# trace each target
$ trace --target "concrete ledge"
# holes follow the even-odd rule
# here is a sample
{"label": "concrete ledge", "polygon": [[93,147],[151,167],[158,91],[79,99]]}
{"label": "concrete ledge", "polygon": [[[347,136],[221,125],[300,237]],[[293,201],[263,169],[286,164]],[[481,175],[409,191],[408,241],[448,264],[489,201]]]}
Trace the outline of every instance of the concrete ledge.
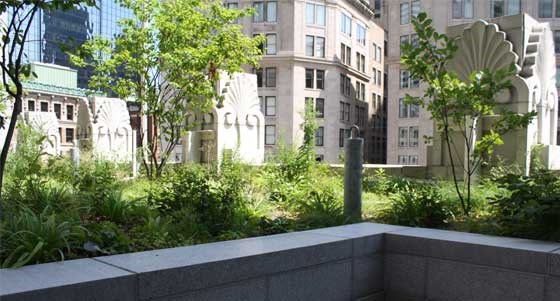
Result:
{"label": "concrete ledge", "polygon": [[284,300],[538,300],[545,301],[560,300],[560,244],[554,243],[435,230],[366,223],[192,246],[29,266],[17,269],[0,269],[0,300]]}
{"label": "concrete ledge", "polygon": [[465,233],[431,229],[414,228],[386,234],[386,252],[416,255],[428,257],[445,259],[469,263],[500,267],[522,271],[538,273],[547,273],[549,257],[553,251],[558,250],[560,244],[556,243],[505,237],[498,237],[469,233]]}
{"label": "concrete ledge", "polygon": [[0,300],[4,301],[13,300],[79,300],[88,295],[95,296],[100,300],[136,300],[136,275],[127,271],[89,259],[79,259],[60,262],[27,266],[17,269],[0,269]]}

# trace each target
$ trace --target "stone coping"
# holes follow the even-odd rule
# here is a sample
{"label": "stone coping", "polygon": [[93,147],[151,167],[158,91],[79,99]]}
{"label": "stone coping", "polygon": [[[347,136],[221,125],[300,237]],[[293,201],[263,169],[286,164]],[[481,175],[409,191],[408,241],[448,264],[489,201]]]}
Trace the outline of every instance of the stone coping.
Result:
{"label": "stone coping", "polygon": [[208,296],[232,291],[245,287],[256,287],[263,294],[283,294],[283,284],[292,282],[299,277],[303,280],[321,279],[320,274],[328,274],[330,268],[350,276],[338,285],[352,285],[348,292],[354,300],[364,297],[366,292],[378,295],[383,287],[383,275],[388,276],[380,263],[384,254],[406,258],[413,256],[448,262],[479,265],[540,274],[560,276],[560,243],[546,242],[430,229],[414,228],[371,223],[361,223],[350,225],[182,247],[34,265],[13,269],[0,269],[0,300],[72,300],[77,299],[140,300],[156,298],[166,299],[171,296]]}

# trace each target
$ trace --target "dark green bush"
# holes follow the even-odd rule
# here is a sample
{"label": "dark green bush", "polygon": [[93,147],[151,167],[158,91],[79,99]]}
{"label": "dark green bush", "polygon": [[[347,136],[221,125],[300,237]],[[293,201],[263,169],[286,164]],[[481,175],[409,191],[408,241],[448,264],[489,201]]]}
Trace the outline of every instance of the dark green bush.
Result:
{"label": "dark green bush", "polygon": [[80,225],[79,221],[72,221],[50,212],[49,207],[40,213],[36,213],[27,208],[20,208],[17,213],[13,213],[5,217],[5,219],[0,225],[0,236],[2,239],[0,246],[1,267],[17,267],[28,264],[47,262],[57,260],[63,260],[66,256],[74,254],[78,250],[80,250],[82,245],[85,240],[85,229]]}
{"label": "dark green bush", "polygon": [[542,170],[534,173],[529,177],[512,174],[507,175],[498,180],[499,186],[508,190],[502,193],[493,199],[491,203],[496,220],[501,229],[501,234],[528,238],[553,240],[560,241],[560,178],[549,171]]}
{"label": "dark green bush", "polygon": [[412,183],[409,179],[401,177],[388,176],[384,169],[377,169],[374,175],[364,176],[362,182],[363,191],[368,192],[383,194],[396,193],[405,188],[409,186]]}
{"label": "dark green bush", "polygon": [[149,198],[149,203],[160,210],[164,214],[169,214],[178,211],[187,211],[194,217],[195,223],[201,224],[210,235],[217,236],[223,232],[234,228],[239,214],[245,213],[246,202],[244,192],[246,182],[242,175],[240,164],[221,164],[220,169],[198,165],[185,165],[167,173],[152,188]]}
{"label": "dark green bush", "polygon": [[437,186],[429,183],[410,183],[398,190],[400,191],[392,196],[392,203],[387,216],[391,223],[405,226],[432,227],[441,227],[446,225],[452,216],[452,212],[444,201]]}

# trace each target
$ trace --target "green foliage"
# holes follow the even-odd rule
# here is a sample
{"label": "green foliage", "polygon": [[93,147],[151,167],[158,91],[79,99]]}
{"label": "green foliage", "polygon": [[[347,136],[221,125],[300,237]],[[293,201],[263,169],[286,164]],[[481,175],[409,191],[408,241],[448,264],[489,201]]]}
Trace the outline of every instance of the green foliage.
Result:
{"label": "green foliage", "polygon": [[159,180],[150,193],[149,200],[150,204],[158,209],[164,214],[179,211],[185,211],[194,218],[194,222],[205,226],[205,232],[216,237],[226,230],[234,228],[237,221],[237,215],[246,213],[246,198],[245,194],[246,182],[241,173],[241,165],[231,162],[225,162],[219,168],[207,167],[199,165],[185,165],[167,173]]}
{"label": "green foliage", "polygon": [[0,231],[2,239],[2,243],[0,249],[1,267],[5,268],[9,267],[13,268],[32,263],[39,263],[57,260],[63,260],[65,257],[79,249],[85,238],[85,233],[84,228],[74,221],[68,221],[54,213],[50,213],[49,207],[40,213],[36,213],[26,208],[22,208],[16,213],[6,216],[6,220],[1,225]]}
{"label": "green foliage", "polygon": [[[471,199],[472,178],[487,157],[492,155],[495,146],[503,144],[501,136],[514,129],[527,127],[536,113],[517,114],[503,109],[499,112],[499,117],[488,133],[483,133],[481,137],[475,137],[480,119],[485,116],[494,115],[497,105],[495,100],[498,94],[511,86],[510,78],[516,73],[518,67],[514,63],[508,68],[493,71],[487,69],[473,71],[468,80],[464,81],[458,78],[456,74],[448,69],[449,65],[458,49],[454,40],[435,31],[431,19],[427,18],[426,13],[422,12],[412,20],[418,39],[417,43],[404,45],[401,62],[410,72],[411,77],[417,78],[428,85],[422,97],[406,96],[406,102],[423,105],[429,111],[437,129],[440,133],[446,147],[456,188],[456,192],[460,200],[465,215],[469,215],[472,208]],[[456,145],[465,148],[467,163],[463,164],[463,158],[457,158],[453,150]],[[457,172],[465,174],[461,189],[457,176]]]}
{"label": "green foliage", "polygon": [[542,170],[528,177],[514,174],[509,174],[498,180],[499,185],[506,190],[495,198],[492,203],[493,211],[498,224],[501,228],[502,234],[520,237],[543,239],[560,241],[560,178],[549,171]]}
{"label": "green foliage", "polygon": [[[146,148],[141,153],[145,170],[149,178],[160,176],[169,157],[178,141],[193,125],[186,125],[186,117],[194,112],[208,112],[215,104],[213,100],[217,100],[220,107],[222,99],[215,87],[220,79],[220,71],[224,71],[228,75],[241,70],[242,65],[257,65],[260,53],[259,44],[264,41],[262,36],[254,38],[244,35],[239,24],[234,24],[234,20],[253,14],[253,9],[227,9],[221,1],[185,0],[162,1],[144,0],[120,0],[121,4],[132,11],[134,16],[120,21],[122,33],[112,40],[97,36],[83,44],[76,52],[70,54],[71,60],[78,66],[90,66],[94,71],[89,84],[91,88],[111,91],[123,98],[133,97],[138,103],[141,109],[140,114],[151,117],[155,129],[148,140]],[[139,129],[143,134],[145,129]]]}
{"label": "green foliage", "polygon": [[400,189],[398,193],[392,196],[393,201],[388,213],[389,220],[395,224],[407,226],[424,227],[441,227],[447,224],[452,215],[451,211],[441,195],[437,186],[426,183],[422,184],[414,184],[410,183]]}
{"label": "green foliage", "polygon": [[377,169],[374,175],[368,176],[363,177],[362,182],[362,187],[363,191],[384,194],[398,193],[400,191],[410,185],[410,180],[406,178],[400,177],[389,176],[384,169]]}

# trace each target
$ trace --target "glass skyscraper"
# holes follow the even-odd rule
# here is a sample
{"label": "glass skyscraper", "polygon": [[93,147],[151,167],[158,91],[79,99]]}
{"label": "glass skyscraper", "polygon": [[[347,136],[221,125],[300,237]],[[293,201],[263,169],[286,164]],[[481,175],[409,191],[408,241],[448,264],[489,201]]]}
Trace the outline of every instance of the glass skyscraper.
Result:
{"label": "glass skyscraper", "polygon": [[88,68],[78,68],[70,64],[68,56],[60,48],[61,43],[68,45],[80,45],[88,39],[98,35],[102,36],[106,38],[111,38],[120,32],[118,22],[120,19],[132,17],[132,13],[129,9],[122,7],[113,0],[97,0],[98,7],[84,7],[68,11],[53,11],[49,12],[41,11],[37,14],[33,22],[32,27],[25,45],[25,51],[28,61],[32,62],[34,61],[55,64],[73,68],[78,70],[78,87],[83,88],[87,88],[89,79],[92,71]]}

